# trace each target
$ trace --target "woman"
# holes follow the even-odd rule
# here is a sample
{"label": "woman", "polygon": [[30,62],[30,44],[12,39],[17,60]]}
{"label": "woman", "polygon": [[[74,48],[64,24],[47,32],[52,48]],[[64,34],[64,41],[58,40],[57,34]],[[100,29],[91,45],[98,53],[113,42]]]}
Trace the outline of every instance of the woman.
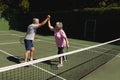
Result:
{"label": "woman", "polygon": [[[54,31],[54,35],[57,47],[58,47],[58,54],[62,54],[63,52],[64,47],[68,47],[67,48],[69,47],[69,42],[65,33],[63,29],[62,30],[63,26],[62,22],[56,22],[56,23],[55,27],[52,26],[50,22],[50,18],[48,21],[48,26],[52,32],[53,31]],[[62,67],[63,65],[63,61],[66,61],[66,57],[64,56],[59,58],[59,62],[58,67]]]}

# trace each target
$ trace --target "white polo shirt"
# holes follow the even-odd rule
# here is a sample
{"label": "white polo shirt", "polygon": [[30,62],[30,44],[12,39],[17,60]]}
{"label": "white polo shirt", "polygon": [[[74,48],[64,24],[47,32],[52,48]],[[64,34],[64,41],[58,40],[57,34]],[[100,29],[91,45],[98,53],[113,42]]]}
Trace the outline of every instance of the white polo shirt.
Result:
{"label": "white polo shirt", "polygon": [[37,24],[30,24],[27,29],[27,34],[26,32],[25,39],[28,40],[34,40],[34,38],[36,33],[36,29],[37,29],[39,25]]}

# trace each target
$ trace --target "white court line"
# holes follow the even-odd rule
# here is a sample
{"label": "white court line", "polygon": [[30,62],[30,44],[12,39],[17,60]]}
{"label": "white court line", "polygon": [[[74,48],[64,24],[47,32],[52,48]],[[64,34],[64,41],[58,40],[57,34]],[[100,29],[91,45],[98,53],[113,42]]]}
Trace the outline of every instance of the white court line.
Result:
{"label": "white court line", "polygon": [[19,35],[19,36],[16,34],[0,34],[1,35],[11,35],[20,37],[24,37]]}
{"label": "white court line", "polygon": [[[49,41],[43,40],[39,39],[41,40],[37,40],[40,41],[48,43],[56,45],[55,44],[55,43]],[[69,46],[76,49],[80,48],[79,49],[82,47],[73,46]]]}
{"label": "white court line", "polygon": [[[19,42],[6,42],[4,43],[0,43],[0,45],[11,44],[21,43]],[[40,41],[52,44],[56,44],[54,43],[49,41],[38,39],[40,40],[34,42],[39,42]],[[23,37],[25,36],[21,36],[17,34],[0,34],[1,35],[13,35],[19,37]],[[69,46],[76,49],[81,48],[79,47],[73,46]],[[48,38],[48,40],[49,40],[49,39]]]}
{"label": "white court line", "polygon": [[[74,51],[75,52],[81,51],[89,48],[90,49],[95,48],[93,47],[104,45],[112,42],[117,40],[118,39],[111,41],[110,41],[106,43],[104,43],[97,45],[86,48],[84,48],[80,50]],[[73,52],[69,53],[69,54],[73,54],[71,53]],[[120,56],[116,56],[119,57],[120,57]]]}
{"label": "white court line", "polygon": [[[48,40],[53,40],[51,39],[47,39],[45,40],[40,40],[34,42],[36,42],[40,41],[52,44],[56,44],[54,43],[49,41],[45,41]],[[6,43],[0,43],[0,45],[11,44],[21,43],[19,42],[8,42]],[[19,37],[24,37],[17,34],[0,34],[1,35],[13,35]],[[99,54],[103,54],[99,51],[93,51],[91,52],[95,52]],[[81,47],[72,46],[71,47],[76,49]],[[105,54],[108,55],[115,56],[115,55],[111,54]],[[106,48],[101,48],[106,50],[108,49]],[[120,57],[119,55],[116,55],[118,57]],[[89,46],[90,46],[90,45],[89,44]]]}
{"label": "white court line", "polygon": [[[47,70],[35,65],[31,64],[33,66],[37,68],[50,74],[59,78],[63,80],[67,80],[66,79],[53,73]],[[19,58],[3,50],[0,50],[0,52],[1,52],[5,54],[13,57],[17,59],[19,59]]]}
{"label": "white court line", "polygon": [[0,45],[4,45],[11,44],[16,44],[21,42],[6,42],[4,43],[0,43]]}
{"label": "white court line", "polygon": [[[18,37],[25,37],[18,34],[0,34],[1,35],[14,35]],[[42,41],[47,40],[49,40],[49,42],[54,40],[52,39],[50,39],[41,37],[39,38],[45,39]],[[80,43],[80,45],[81,46],[87,46],[87,47],[91,45],[89,45]],[[72,44],[79,45],[78,43],[75,43],[73,41]],[[70,42],[70,43],[71,43],[71,42]]]}
{"label": "white court line", "polygon": [[0,31],[1,32],[11,32],[9,31]]}
{"label": "white court line", "polygon": [[[42,38],[45,39],[47,40],[40,40],[40,38],[38,41],[34,41],[36,42],[40,41],[45,42],[52,44],[56,44],[54,43],[49,41],[45,41],[48,40],[52,40],[53,42],[53,39],[48,38],[50,39],[46,38]],[[0,34],[1,35],[13,35],[19,37],[25,37],[18,34]],[[6,43],[0,43],[0,45],[8,44],[21,43],[19,42],[10,42]],[[83,46],[87,46],[88,47],[92,45],[90,45],[82,44]],[[75,48],[79,48],[81,47],[72,46],[71,47]],[[72,44],[76,44],[78,43],[73,43],[72,41]],[[7,31],[1,31],[4,32],[9,32]],[[101,49],[105,49],[107,48],[103,48]],[[81,44],[80,43],[80,45],[81,45]]]}
{"label": "white court line", "polygon": [[[85,46],[91,46],[86,44],[80,43],[80,44],[73,42],[72,43],[70,42],[72,44],[78,45],[82,46],[80,45]],[[47,38],[43,38],[42,36],[42,39],[46,40],[53,41],[53,39]],[[41,37],[40,36],[40,38],[41,38]]]}
{"label": "white court line", "polygon": [[1,50],[0,51],[1,52],[7,55],[12,56],[16,58],[18,58],[13,55],[5,51]]}
{"label": "white court line", "polygon": [[[46,42],[46,43],[55,44],[55,43],[48,41],[47,40],[52,40],[52,39],[46,39],[46,40],[42,40],[40,39],[38,41],[35,41],[35,42],[42,41],[42,42]],[[1,34],[1,35],[13,35],[18,37],[25,37],[18,34]],[[8,43],[0,43],[0,45],[4,45],[4,44],[15,44],[15,43],[20,43],[20,42],[10,42],[10,43],[8,42]],[[77,46],[69,46],[73,48],[78,49],[79,48],[80,49],[81,47],[77,47]],[[91,45],[87,45],[85,44],[85,45],[82,44],[82,45],[80,44],[80,46],[87,46],[87,47],[90,47]],[[105,49],[107,50],[106,48],[101,48],[101,49]],[[72,44],[75,44],[75,43],[72,42]],[[43,39],[45,39],[44,37]],[[77,44],[77,43],[76,44]]]}
{"label": "white court line", "polygon": [[[40,40],[34,42],[36,42],[40,41],[45,42],[51,44],[56,44],[54,43],[46,40],[53,40],[51,39],[42,40],[38,39]],[[7,43],[0,43],[0,45],[11,44],[21,43],[19,42],[9,42]],[[21,36],[17,34],[3,34],[4,35],[13,35],[19,37],[23,37],[25,36]],[[74,46],[69,46],[76,49],[78,49],[79,48],[80,50],[80,47]],[[93,51],[91,52],[96,52],[100,54],[103,54],[99,51]],[[109,50],[106,48],[100,48],[102,49]],[[119,56],[120,55],[116,55],[118,58]],[[110,55],[110,54],[106,54],[106,55]],[[90,46],[89,44],[88,48]],[[115,55],[111,54],[112,55],[115,56]],[[1,35],[2,35],[2,34],[1,34]]]}
{"label": "white court line", "polygon": [[[21,43],[19,42],[9,42],[7,43],[0,43],[0,45],[11,44]],[[52,44],[56,44],[48,41],[41,40],[37,40],[40,41],[46,42]],[[96,52],[98,54],[104,54],[102,53],[99,51],[94,51],[96,50],[90,52]],[[106,54],[104,55],[108,55],[115,56],[113,54]],[[78,47],[72,46],[72,47],[78,49],[76,48],[80,48]],[[104,48],[102,49],[108,50],[110,49]],[[120,57],[119,55],[116,55],[116,56],[117,56]],[[2,51],[1,50],[1,52],[2,52]]]}
{"label": "white court line", "polygon": [[[40,40],[40,39],[34,42],[39,42],[40,41],[45,42],[51,44],[56,44],[54,43],[46,40],[51,40],[53,39]],[[9,42],[7,43],[0,43],[0,45],[11,44],[21,43],[19,42]],[[1,35],[13,35],[19,37],[25,37],[18,34],[0,34]],[[78,49],[79,48],[80,50],[80,47],[74,46],[69,46],[76,49]],[[106,48],[100,48],[102,49],[109,50]],[[90,45],[89,46],[85,44],[88,48]],[[92,51],[95,52],[100,52],[98,51]],[[45,38],[44,37],[44,39],[45,39]],[[76,42],[76,44],[77,44],[77,43]]]}
{"label": "white court line", "polygon": [[[46,40],[43,40],[39,39],[38,41],[34,41],[36,42],[40,41],[52,44],[56,44],[47,40],[51,40],[53,39],[48,39],[42,38]],[[16,44],[18,42],[12,42],[8,43],[0,43],[0,45],[9,44]],[[19,37],[23,37],[25,36],[21,36],[17,34],[3,34],[4,35],[13,35]],[[81,47],[73,46],[69,46],[76,49],[80,48],[78,49],[82,48]],[[87,46],[89,45],[84,45],[88,47],[92,45]],[[100,48],[103,49],[107,49],[105,48]],[[20,43],[19,41],[18,43]],[[81,44],[79,45],[81,46]],[[73,42],[72,41],[72,43],[73,43]],[[74,42],[74,44],[75,44],[75,43]],[[76,44],[77,44],[77,43],[76,42]],[[82,45],[83,47],[83,44]],[[1,34],[1,35],[2,35],[2,34]]]}
{"label": "white court line", "polygon": [[55,76],[63,80],[67,80],[66,79],[55,74],[47,70],[37,66],[32,64],[32,66],[33,66],[46,72],[53,75],[54,76]]}
{"label": "white court line", "polygon": [[[51,40],[53,39],[49,39],[43,40],[39,39],[38,41],[34,41],[36,42],[40,41],[52,44],[56,44],[55,43],[48,41],[45,40]],[[9,42],[7,43],[0,43],[0,45],[9,44],[14,44],[19,43],[21,42]],[[25,37],[18,34],[0,34],[3,35],[13,35],[19,37]],[[69,46],[76,49],[80,48],[79,49],[82,47],[73,46]],[[89,47],[90,46],[92,45],[87,46],[89,45],[87,45],[85,44],[85,46]],[[100,49],[105,49],[108,50],[106,48],[102,48]],[[72,41],[72,43],[73,43],[73,42]],[[76,42],[76,44],[77,44],[77,43]],[[80,45],[81,45],[81,44],[80,43]],[[83,44],[82,45],[83,47]]]}
{"label": "white court line", "polygon": [[[120,54],[119,56],[120,53],[118,53],[118,55],[111,54],[105,53],[105,54],[99,51],[92,51],[91,49],[91,52],[94,52],[98,54],[102,54],[110,56],[114,56],[120,58]],[[109,50],[109,49],[108,48],[108,50]]]}

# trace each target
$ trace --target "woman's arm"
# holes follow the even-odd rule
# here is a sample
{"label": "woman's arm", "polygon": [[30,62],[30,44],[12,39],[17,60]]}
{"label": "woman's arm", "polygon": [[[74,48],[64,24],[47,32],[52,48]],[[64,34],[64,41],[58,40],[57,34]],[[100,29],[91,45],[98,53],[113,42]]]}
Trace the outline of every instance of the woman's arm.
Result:
{"label": "woman's arm", "polygon": [[69,42],[67,38],[67,36],[65,39],[66,43],[66,47],[69,48]]}
{"label": "woman's arm", "polygon": [[51,25],[50,18],[48,21],[48,25],[49,29],[53,31],[54,29],[55,28]]}

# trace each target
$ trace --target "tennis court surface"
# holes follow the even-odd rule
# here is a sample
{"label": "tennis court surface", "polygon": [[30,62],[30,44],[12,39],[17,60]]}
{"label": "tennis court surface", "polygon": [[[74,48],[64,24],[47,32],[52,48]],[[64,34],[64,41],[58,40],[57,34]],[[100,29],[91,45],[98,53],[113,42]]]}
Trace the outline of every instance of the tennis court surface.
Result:
{"label": "tennis court surface", "polygon": [[[88,75],[81,79],[82,80],[119,80],[120,78],[120,68],[119,70],[120,62],[120,57],[116,56],[116,57],[111,60],[107,63],[99,68]],[[120,56],[120,54],[118,54],[119,56]]]}
{"label": "tennis court surface", "polygon": [[[66,53],[58,55],[57,54],[57,50],[54,39],[54,36],[47,36],[37,35],[39,39],[40,40],[34,41],[34,45],[36,50],[34,56],[35,61],[30,61],[25,63],[21,63],[22,59],[23,61],[25,51],[24,44],[21,44],[19,40],[22,37],[26,34],[25,33],[16,31],[0,31],[0,80],[78,80],[82,78],[99,67],[111,61],[115,57],[119,57],[118,55],[120,52],[120,38],[116,39],[103,43],[101,43],[86,41],[74,39],[70,39],[69,37],[70,45],[70,47],[68,51],[67,50],[65,47],[64,51]],[[58,62],[58,58],[62,56],[67,56],[67,60],[68,61],[64,62],[64,66],[60,68],[57,67]]]}

